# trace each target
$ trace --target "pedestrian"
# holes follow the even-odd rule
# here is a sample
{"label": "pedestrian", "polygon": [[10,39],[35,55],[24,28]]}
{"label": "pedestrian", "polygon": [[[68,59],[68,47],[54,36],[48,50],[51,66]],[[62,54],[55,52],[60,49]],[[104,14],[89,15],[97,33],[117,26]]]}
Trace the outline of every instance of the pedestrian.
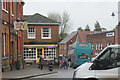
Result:
{"label": "pedestrian", "polygon": [[40,56],[39,63],[39,67],[42,71],[43,68],[43,65],[44,61],[42,57],[43,56]]}
{"label": "pedestrian", "polygon": [[59,68],[62,68],[62,61],[60,59],[59,64]]}
{"label": "pedestrian", "polygon": [[69,68],[68,67],[68,57],[66,57],[65,62],[65,69]]}
{"label": "pedestrian", "polygon": [[72,67],[71,66],[71,57],[69,55],[68,62],[68,68]]}
{"label": "pedestrian", "polygon": [[62,59],[62,67],[65,68],[65,58],[63,54]]}

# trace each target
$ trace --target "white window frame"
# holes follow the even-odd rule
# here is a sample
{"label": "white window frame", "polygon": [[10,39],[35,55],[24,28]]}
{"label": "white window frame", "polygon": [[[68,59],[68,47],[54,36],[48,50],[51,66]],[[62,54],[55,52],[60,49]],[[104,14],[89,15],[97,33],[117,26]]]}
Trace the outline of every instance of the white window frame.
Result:
{"label": "white window frame", "polygon": [[[41,28],[41,39],[51,39],[51,28],[49,28],[49,37],[43,37],[43,28]],[[48,28],[47,26],[46,28]]]}
{"label": "white window frame", "polygon": [[98,44],[98,50],[100,50],[100,44]]}
{"label": "white window frame", "polygon": [[[27,33],[28,39],[35,39],[36,37],[36,31],[35,27],[28,27],[27,29]],[[29,30],[29,28],[34,28],[34,32],[28,32]],[[33,37],[28,36],[31,34],[35,34],[34,35]]]}
{"label": "white window frame", "polygon": [[6,35],[4,35],[4,58],[6,55]]}
{"label": "white window frame", "polygon": [[13,11],[13,1],[11,1],[11,15],[14,16]]}
{"label": "white window frame", "polygon": [[97,43],[96,45],[96,51],[97,49]]}
{"label": "white window frame", "polygon": [[95,45],[92,45],[92,51],[94,46]]}
{"label": "white window frame", "polygon": [[[8,13],[7,8],[7,3],[6,5],[7,0],[2,0],[2,10],[6,12],[7,13]],[[5,9],[4,6],[3,1],[4,3],[5,1]]]}
{"label": "white window frame", "polygon": [[101,51],[103,49],[103,45],[101,43]]}

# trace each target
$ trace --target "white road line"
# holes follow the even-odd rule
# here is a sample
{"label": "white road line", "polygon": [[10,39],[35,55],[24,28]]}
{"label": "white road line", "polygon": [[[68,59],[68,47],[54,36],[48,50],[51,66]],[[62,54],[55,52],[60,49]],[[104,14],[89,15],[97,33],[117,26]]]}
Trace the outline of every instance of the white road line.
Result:
{"label": "white road line", "polygon": [[39,76],[33,77],[31,78],[45,78],[49,76],[55,75],[61,72],[59,70],[58,73],[51,74]]}

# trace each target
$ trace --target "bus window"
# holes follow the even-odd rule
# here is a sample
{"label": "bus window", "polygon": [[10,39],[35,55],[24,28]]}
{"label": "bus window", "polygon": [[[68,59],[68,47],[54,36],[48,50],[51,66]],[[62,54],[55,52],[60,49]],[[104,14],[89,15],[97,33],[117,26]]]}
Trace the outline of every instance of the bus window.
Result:
{"label": "bus window", "polygon": [[80,42],[79,47],[88,47],[88,44],[81,44]]}

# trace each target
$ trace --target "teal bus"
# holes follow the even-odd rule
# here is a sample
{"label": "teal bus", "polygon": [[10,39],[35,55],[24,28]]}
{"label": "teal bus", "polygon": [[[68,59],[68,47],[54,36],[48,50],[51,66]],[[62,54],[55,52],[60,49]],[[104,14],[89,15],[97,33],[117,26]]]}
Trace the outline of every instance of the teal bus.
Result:
{"label": "teal bus", "polygon": [[91,60],[91,44],[86,42],[78,42],[74,43],[70,45],[69,44],[68,51],[68,56],[72,57],[71,58],[71,65],[74,69],[75,68],[86,62],[90,62]]}

